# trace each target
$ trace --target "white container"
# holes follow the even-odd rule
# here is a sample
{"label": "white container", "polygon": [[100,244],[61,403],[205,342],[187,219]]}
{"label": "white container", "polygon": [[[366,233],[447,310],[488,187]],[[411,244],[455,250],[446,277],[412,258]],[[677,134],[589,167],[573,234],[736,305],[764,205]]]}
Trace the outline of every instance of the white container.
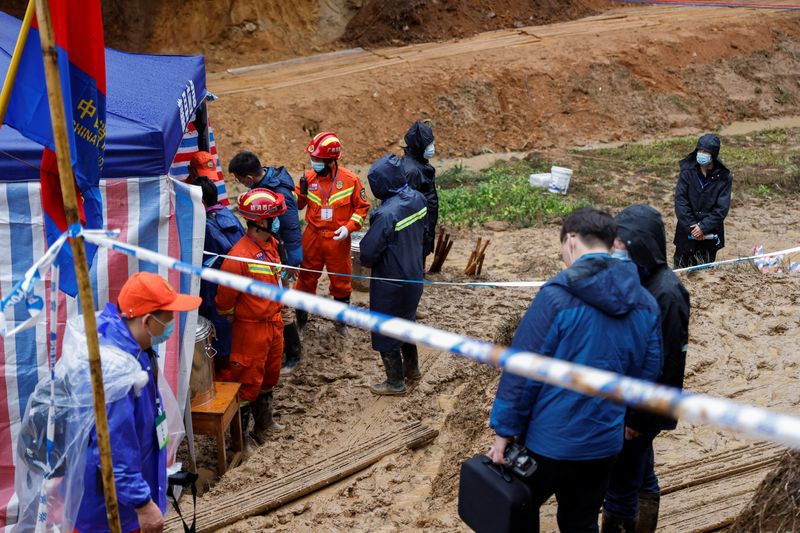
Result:
{"label": "white container", "polygon": [[551,182],[551,173],[538,173],[536,174],[531,174],[529,178],[530,186],[533,188],[548,188]]}
{"label": "white container", "polygon": [[573,171],[569,168],[553,166],[551,169],[551,180],[548,188],[549,192],[556,193],[560,193],[566,195],[568,190]]}

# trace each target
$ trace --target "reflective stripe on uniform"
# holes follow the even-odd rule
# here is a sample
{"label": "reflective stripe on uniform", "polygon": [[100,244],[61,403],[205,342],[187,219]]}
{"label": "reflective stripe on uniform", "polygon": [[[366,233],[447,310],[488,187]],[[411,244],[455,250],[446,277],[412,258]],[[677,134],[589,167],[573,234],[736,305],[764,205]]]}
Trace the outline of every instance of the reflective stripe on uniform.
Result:
{"label": "reflective stripe on uniform", "polygon": [[397,222],[395,226],[395,231],[400,231],[410,226],[414,223],[424,218],[427,214],[427,207],[424,208],[412,215],[402,220]]}
{"label": "reflective stripe on uniform", "polygon": [[252,263],[247,263],[249,273],[272,275],[273,273],[271,266]]}
{"label": "reflective stripe on uniform", "polygon": [[323,205],[322,204],[321,198],[313,193],[309,192],[307,194],[307,199],[313,203],[319,206]]}
{"label": "reflective stripe on uniform", "polygon": [[350,219],[356,222],[360,225],[363,225],[364,222],[364,218],[358,214],[354,212]]}
{"label": "reflective stripe on uniform", "polygon": [[347,189],[336,193],[329,197],[327,204],[330,206],[337,201],[351,196],[352,192],[355,190],[352,186]]}

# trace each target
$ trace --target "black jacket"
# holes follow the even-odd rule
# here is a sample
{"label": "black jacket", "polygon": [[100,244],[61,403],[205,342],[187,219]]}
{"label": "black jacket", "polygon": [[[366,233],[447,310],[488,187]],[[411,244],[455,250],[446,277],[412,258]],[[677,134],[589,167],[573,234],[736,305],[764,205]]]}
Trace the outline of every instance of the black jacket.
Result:
{"label": "black jacket", "polygon": [[692,253],[697,242],[688,238],[691,233],[690,226],[699,223],[704,234],[716,234],[719,238],[718,249],[724,248],[724,220],[728,213],[730,206],[732,183],[732,174],[719,158],[714,155],[714,165],[704,182],[699,166],[696,162],[697,149],[680,162],[680,170],[675,191],[675,211],[677,223],[673,242],[679,252]]}
{"label": "black jacket", "polygon": [[[631,259],[638,267],[642,285],[656,300],[660,308],[663,352],[663,365],[661,375],[656,381],[662,384],[682,389],[686,360],[690,306],[689,294],[667,263],[665,230],[661,215],[656,209],[645,205],[634,205],[623,210],[615,219],[618,230],[618,236],[625,244]],[[640,411],[629,410],[625,423],[635,430],[644,433],[676,428],[676,420]]]}
{"label": "black jacket", "polygon": [[403,174],[408,185],[413,189],[420,192],[426,199],[428,211],[427,220],[427,227],[424,238],[423,247],[423,257],[433,252],[435,243],[436,227],[438,220],[439,201],[435,183],[435,169],[424,156],[424,149],[435,140],[431,128],[419,121],[413,124],[404,137],[406,145],[404,149],[405,154],[402,160]]}
{"label": "black jacket", "polygon": [[[392,154],[382,158],[371,166],[368,176],[371,192],[383,203],[371,213],[369,230],[360,242],[360,263],[372,269],[372,276],[377,277],[410,280],[423,280],[423,264],[422,245],[425,228],[427,209],[424,196],[406,185],[402,172],[400,159]],[[405,283],[373,279],[370,283],[370,309],[375,311],[414,321],[423,288],[421,283]],[[373,332],[372,337],[372,348],[383,353],[401,348],[402,342]]]}

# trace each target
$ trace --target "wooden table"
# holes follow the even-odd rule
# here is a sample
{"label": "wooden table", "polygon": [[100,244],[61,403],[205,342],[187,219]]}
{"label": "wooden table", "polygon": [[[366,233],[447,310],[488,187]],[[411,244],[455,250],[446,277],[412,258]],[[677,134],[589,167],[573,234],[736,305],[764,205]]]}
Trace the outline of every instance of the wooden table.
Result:
{"label": "wooden table", "polygon": [[204,403],[196,405],[192,402],[191,410],[193,429],[196,434],[216,436],[218,462],[217,473],[221,476],[225,473],[228,467],[226,454],[225,431],[230,425],[233,453],[230,466],[232,468],[239,464],[242,458],[243,442],[238,393],[241,386],[239,383],[215,382],[216,394],[209,400]]}

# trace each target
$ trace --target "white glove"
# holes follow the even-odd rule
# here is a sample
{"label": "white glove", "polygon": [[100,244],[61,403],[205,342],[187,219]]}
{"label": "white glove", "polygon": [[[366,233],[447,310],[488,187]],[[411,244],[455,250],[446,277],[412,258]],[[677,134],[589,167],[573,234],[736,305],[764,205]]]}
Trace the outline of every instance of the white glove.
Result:
{"label": "white glove", "polygon": [[345,227],[347,226],[342,226],[336,230],[334,234],[333,240],[338,241],[342,240],[348,237],[349,233],[349,230]]}

